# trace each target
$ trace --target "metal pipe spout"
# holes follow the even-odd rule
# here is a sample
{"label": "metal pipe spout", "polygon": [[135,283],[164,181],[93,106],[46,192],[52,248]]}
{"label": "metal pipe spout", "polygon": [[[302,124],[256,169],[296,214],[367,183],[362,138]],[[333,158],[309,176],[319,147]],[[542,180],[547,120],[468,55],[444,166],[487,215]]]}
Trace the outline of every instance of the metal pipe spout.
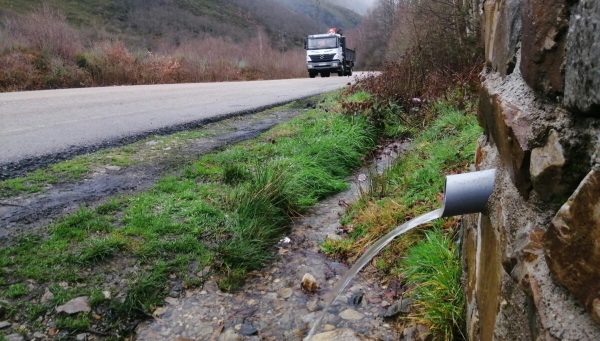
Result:
{"label": "metal pipe spout", "polygon": [[442,216],[446,217],[474,213],[478,213],[483,211],[494,189],[496,174],[496,169],[446,176],[444,203]]}

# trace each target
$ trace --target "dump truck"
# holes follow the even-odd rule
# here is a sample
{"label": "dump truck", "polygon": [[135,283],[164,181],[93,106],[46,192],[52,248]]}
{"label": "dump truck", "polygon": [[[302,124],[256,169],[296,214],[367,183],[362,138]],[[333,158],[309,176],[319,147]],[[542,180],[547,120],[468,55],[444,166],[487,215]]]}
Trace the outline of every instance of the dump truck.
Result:
{"label": "dump truck", "polygon": [[331,73],[336,73],[340,76],[351,76],[355,61],[355,50],[347,48],[346,38],[339,29],[331,28],[327,34],[321,34],[309,35],[305,41],[305,48],[307,52],[307,56],[306,60],[307,64],[308,74],[310,78],[314,78],[319,74],[323,77],[330,77]]}

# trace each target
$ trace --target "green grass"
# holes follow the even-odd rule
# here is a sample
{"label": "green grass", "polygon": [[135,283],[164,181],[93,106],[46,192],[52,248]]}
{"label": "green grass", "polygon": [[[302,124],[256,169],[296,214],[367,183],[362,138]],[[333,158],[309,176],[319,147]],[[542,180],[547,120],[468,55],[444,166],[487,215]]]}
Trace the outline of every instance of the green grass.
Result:
{"label": "green grass", "polygon": [[454,242],[442,230],[433,230],[426,232],[424,240],[418,243],[409,249],[406,258],[402,261],[401,270],[406,279],[406,284],[413,288],[409,292],[409,296],[416,300],[418,307],[413,317],[424,322],[429,325],[433,334],[437,339],[448,340],[453,340],[460,335],[463,328],[464,318],[464,301],[462,289],[460,282],[462,272],[460,260]]}
{"label": "green grass", "polygon": [[64,329],[75,332],[83,332],[89,330],[91,324],[90,322],[90,318],[85,315],[74,317],[66,317],[62,316],[57,318],[56,323],[56,327],[60,329]]}
{"label": "green grass", "polygon": [[5,296],[9,298],[18,298],[27,295],[28,291],[27,285],[20,283],[16,284],[14,284],[9,286],[4,293]]}
{"label": "green grass", "polygon": [[[111,310],[106,325],[111,325],[110,333],[119,333],[119,322],[145,317],[161,304],[175,277],[188,286],[201,285],[203,280],[196,274],[208,265],[219,279],[219,287],[232,291],[240,286],[247,272],[258,269],[273,256],[272,247],[286,231],[292,218],[304,212],[321,199],[347,188],[345,178],[362,163],[362,157],[374,148],[376,135],[367,118],[357,116],[351,117],[329,110],[315,109],[278,126],[257,138],[202,157],[185,168],[180,174],[163,177],[151,190],[129,197],[115,198],[95,208],[84,208],[53,223],[48,229],[48,237],[28,236],[0,250],[0,289],[6,288],[6,283],[16,283],[0,294],[18,308],[27,302],[19,300],[25,294],[38,300],[48,286],[54,295],[53,305],[62,304],[76,296],[89,296],[93,306]],[[118,289],[126,295],[123,300],[105,300],[97,288],[105,288],[108,276],[121,274],[125,269],[136,269],[127,275],[127,287]],[[63,319],[56,323],[71,331],[85,330],[90,322],[86,315]],[[15,288],[21,287],[28,280],[33,280],[41,286],[30,293],[20,293]],[[26,314],[16,310],[16,320],[27,320],[37,313]],[[67,282],[69,287],[58,286],[62,282]],[[335,103],[329,99],[323,103]]]}

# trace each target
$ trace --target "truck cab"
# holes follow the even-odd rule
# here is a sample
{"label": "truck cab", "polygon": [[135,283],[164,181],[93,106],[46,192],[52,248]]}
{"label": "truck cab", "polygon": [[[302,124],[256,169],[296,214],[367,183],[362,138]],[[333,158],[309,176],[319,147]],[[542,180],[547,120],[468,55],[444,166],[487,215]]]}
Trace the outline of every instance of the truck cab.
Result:
{"label": "truck cab", "polygon": [[329,77],[332,72],[336,73],[340,76],[348,76],[352,75],[352,70],[354,66],[354,50],[348,49],[346,45],[346,38],[337,29],[332,29],[326,34],[321,34],[309,35],[306,40],[305,47],[307,54],[306,60],[309,77],[314,78],[319,74],[323,77]]}

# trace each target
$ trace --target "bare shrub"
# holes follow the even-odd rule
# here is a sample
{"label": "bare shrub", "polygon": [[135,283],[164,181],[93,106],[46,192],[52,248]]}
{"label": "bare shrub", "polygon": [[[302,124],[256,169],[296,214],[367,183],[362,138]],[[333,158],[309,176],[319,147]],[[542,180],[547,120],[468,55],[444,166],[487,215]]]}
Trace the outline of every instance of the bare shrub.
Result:
{"label": "bare shrub", "polygon": [[378,6],[370,13],[363,26],[354,33],[360,44],[371,48],[372,55],[362,63],[383,70],[381,77],[367,77],[356,86],[368,90],[381,102],[393,101],[402,104],[406,110],[413,106],[414,98],[424,99],[431,98],[444,94],[449,87],[459,86],[464,88],[473,86],[477,81],[477,73],[482,67],[482,55],[477,26],[479,21],[473,19],[472,12],[477,1],[469,2],[451,2],[443,0],[424,0],[416,2],[407,0],[379,0]]}
{"label": "bare shrub", "polygon": [[23,53],[19,51],[15,51],[13,52],[5,53],[0,58],[0,91],[19,91],[40,88],[42,84],[39,75],[39,73],[34,66],[35,62],[38,56],[28,53]]}
{"label": "bare shrub", "polygon": [[139,74],[136,59],[129,51],[122,42],[116,42],[106,41],[104,42],[96,43],[91,50],[83,54],[77,56],[77,64],[88,72],[93,80],[94,85],[113,85],[134,84],[138,84]]}
{"label": "bare shrub", "polygon": [[304,58],[306,53],[300,48],[281,50],[273,48],[271,40],[263,30],[257,28],[255,37],[238,41],[218,37],[202,36],[194,38],[165,36],[153,52],[146,50],[133,50],[120,40],[98,38],[107,34],[87,37],[97,40],[87,43],[91,47],[83,48],[81,34],[66,23],[64,15],[44,4],[43,6],[26,16],[13,15],[2,18],[0,28],[0,91],[9,91],[72,87],[218,81],[229,81],[301,77],[306,75]]}
{"label": "bare shrub", "polygon": [[57,10],[52,9],[46,3],[33,12],[20,18],[12,19],[5,19],[5,26],[8,35],[12,36],[13,41],[21,42],[22,46],[47,52],[52,55],[58,55],[67,60],[72,59],[82,48],[81,40],[78,32],[67,24],[65,16]]}

